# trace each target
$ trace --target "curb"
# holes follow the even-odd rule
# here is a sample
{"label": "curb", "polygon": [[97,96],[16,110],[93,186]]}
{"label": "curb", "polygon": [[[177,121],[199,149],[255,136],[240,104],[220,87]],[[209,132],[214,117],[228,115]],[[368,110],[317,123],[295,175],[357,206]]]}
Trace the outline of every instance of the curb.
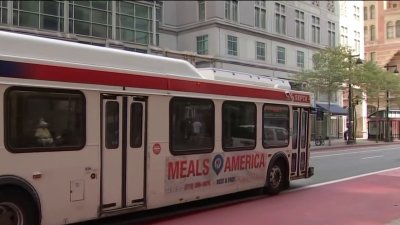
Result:
{"label": "curb", "polygon": [[349,149],[365,147],[371,147],[385,145],[399,145],[400,143],[398,142],[392,142],[390,143],[369,143],[363,144],[363,143],[348,145],[343,145],[337,146],[333,145],[329,146],[326,145],[325,147],[312,147],[311,146],[310,151],[320,151],[338,149]]}

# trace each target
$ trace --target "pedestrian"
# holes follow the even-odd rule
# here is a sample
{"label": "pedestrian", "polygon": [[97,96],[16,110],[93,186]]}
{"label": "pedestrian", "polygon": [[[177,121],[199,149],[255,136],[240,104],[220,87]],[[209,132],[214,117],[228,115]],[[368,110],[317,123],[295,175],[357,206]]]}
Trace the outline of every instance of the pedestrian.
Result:
{"label": "pedestrian", "polygon": [[347,143],[348,139],[348,130],[345,130],[344,135],[344,139]]}

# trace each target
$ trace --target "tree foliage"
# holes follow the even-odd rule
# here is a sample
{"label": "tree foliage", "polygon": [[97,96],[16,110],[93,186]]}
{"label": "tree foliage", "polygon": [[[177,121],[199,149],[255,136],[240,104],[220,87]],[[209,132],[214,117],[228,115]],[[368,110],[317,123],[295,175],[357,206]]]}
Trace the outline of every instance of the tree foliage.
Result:
{"label": "tree foliage", "polygon": [[346,83],[349,76],[348,69],[351,65],[347,62],[348,58],[348,49],[344,47],[337,47],[331,48],[324,49],[318,52],[313,55],[313,60],[314,70],[305,70],[298,74],[297,79],[299,82],[307,84],[307,90],[314,92],[335,92],[342,88],[344,83]]}
{"label": "tree foliage", "polygon": [[[372,102],[378,101],[380,96],[385,96],[386,91],[389,90],[393,99],[400,101],[400,80],[398,76],[378,66],[375,62],[368,61],[359,66],[356,62],[356,58],[352,56],[349,48],[341,46],[328,48],[319,51],[313,55],[313,60],[314,68],[311,70],[305,70],[296,75],[297,82],[307,84],[304,90],[314,92],[314,93],[323,92],[328,93],[328,97],[331,93],[348,88],[349,83],[353,85],[353,86],[366,94],[368,100]],[[330,96],[327,102],[331,101]]]}

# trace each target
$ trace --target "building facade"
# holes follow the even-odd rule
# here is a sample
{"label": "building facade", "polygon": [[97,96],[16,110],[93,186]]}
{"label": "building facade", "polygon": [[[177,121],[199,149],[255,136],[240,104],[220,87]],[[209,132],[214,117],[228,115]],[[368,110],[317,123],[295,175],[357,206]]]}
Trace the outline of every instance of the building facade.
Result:
{"label": "building facade", "polygon": [[[199,68],[210,67],[292,80],[295,74],[305,69],[312,69],[312,55],[318,50],[339,44],[340,20],[339,1],[239,1],[235,0],[219,1],[57,1],[0,1],[0,29],[102,46],[160,55],[188,60]],[[321,135],[339,136],[341,124],[326,117],[319,125]],[[340,93],[335,93],[331,104],[342,105],[343,98]],[[315,93],[316,101],[322,103],[327,101],[327,93]],[[331,130],[326,130],[326,123],[331,123]],[[314,134],[318,126],[314,125]]]}
{"label": "building facade", "polygon": [[[375,61],[381,67],[393,72],[396,68],[400,70],[400,1],[364,1],[364,21],[365,43],[365,56],[367,60]],[[388,107],[392,111],[400,108],[398,101],[394,101],[390,98],[390,92],[387,92],[388,95],[382,97],[380,103],[373,102],[369,102],[368,107],[368,111],[371,115],[378,110],[385,111]],[[377,129],[380,133],[385,131],[386,121],[377,124],[370,123],[370,131],[373,131],[373,127],[380,127]],[[390,126],[395,129],[394,123]],[[385,97],[389,95],[389,100]],[[382,135],[378,136],[382,139]]]}
{"label": "building facade", "polygon": [[[400,70],[400,1],[364,1],[364,21],[365,43],[365,58],[368,60],[374,61],[383,68],[393,72],[395,69]],[[394,101],[389,97],[387,101],[386,96],[382,96],[379,106],[374,102],[369,102],[368,109],[369,115],[379,110],[386,110],[387,105],[392,110],[400,109],[399,101]]]}
{"label": "building facade", "polygon": [[173,54],[177,51],[188,58],[193,57],[193,63],[199,67],[213,67],[288,79],[303,69],[312,69],[311,57],[314,52],[326,46],[333,46],[338,43],[338,29],[339,15],[335,7],[336,2],[302,1],[191,1],[163,1],[162,18],[159,29],[160,35],[160,42],[159,49],[155,48],[153,52]]}
{"label": "building facade", "polygon": [[56,0],[52,1],[0,1],[0,29],[8,31],[17,32],[71,41],[100,46],[116,48],[147,53],[149,45],[157,44],[157,38],[152,38],[158,36],[153,28],[157,20],[155,16],[160,8],[159,2],[149,1],[63,1]]}
{"label": "building facade", "polygon": [[[364,60],[364,47],[363,12],[363,1],[339,1],[340,7],[340,43],[342,46],[346,46],[350,48],[352,57]],[[368,138],[367,117],[367,103],[364,94],[354,86],[353,91],[353,96],[352,103],[354,114],[354,120],[355,134],[357,138]],[[345,89],[342,94],[343,100],[343,106],[349,108],[349,101],[348,97],[349,93],[348,89]],[[340,123],[342,130],[346,130],[346,124],[348,120],[348,115]]]}
{"label": "building facade", "polygon": [[365,43],[365,58],[368,60],[376,61],[378,65],[383,66],[388,65],[396,65],[400,66],[400,1],[364,1],[364,21]]}

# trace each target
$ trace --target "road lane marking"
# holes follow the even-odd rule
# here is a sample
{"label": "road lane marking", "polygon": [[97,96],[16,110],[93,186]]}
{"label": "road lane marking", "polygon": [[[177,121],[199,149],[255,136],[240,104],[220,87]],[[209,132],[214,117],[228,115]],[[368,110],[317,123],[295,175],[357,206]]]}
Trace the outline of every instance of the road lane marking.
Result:
{"label": "road lane marking", "polygon": [[370,159],[382,157],[385,155],[377,155],[379,156],[375,156],[360,158],[363,159]]}
{"label": "road lane marking", "polygon": [[[348,155],[362,153],[377,152],[382,151],[397,150],[400,148],[388,148],[386,149],[371,150],[361,151],[354,152],[352,151],[353,152],[348,152],[332,154],[326,155],[312,156],[309,158],[321,158],[335,156]],[[349,151],[348,149],[347,151]]]}
{"label": "road lane marking", "polygon": [[397,168],[394,168],[378,171],[367,173],[350,177],[338,179],[336,180],[325,182],[311,185],[298,188],[294,189],[287,190],[282,193],[284,193],[293,192],[308,189],[321,186],[337,183],[341,182],[355,179],[367,176],[391,171],[398,170],[400,169],[400,167],[395,167]]}

